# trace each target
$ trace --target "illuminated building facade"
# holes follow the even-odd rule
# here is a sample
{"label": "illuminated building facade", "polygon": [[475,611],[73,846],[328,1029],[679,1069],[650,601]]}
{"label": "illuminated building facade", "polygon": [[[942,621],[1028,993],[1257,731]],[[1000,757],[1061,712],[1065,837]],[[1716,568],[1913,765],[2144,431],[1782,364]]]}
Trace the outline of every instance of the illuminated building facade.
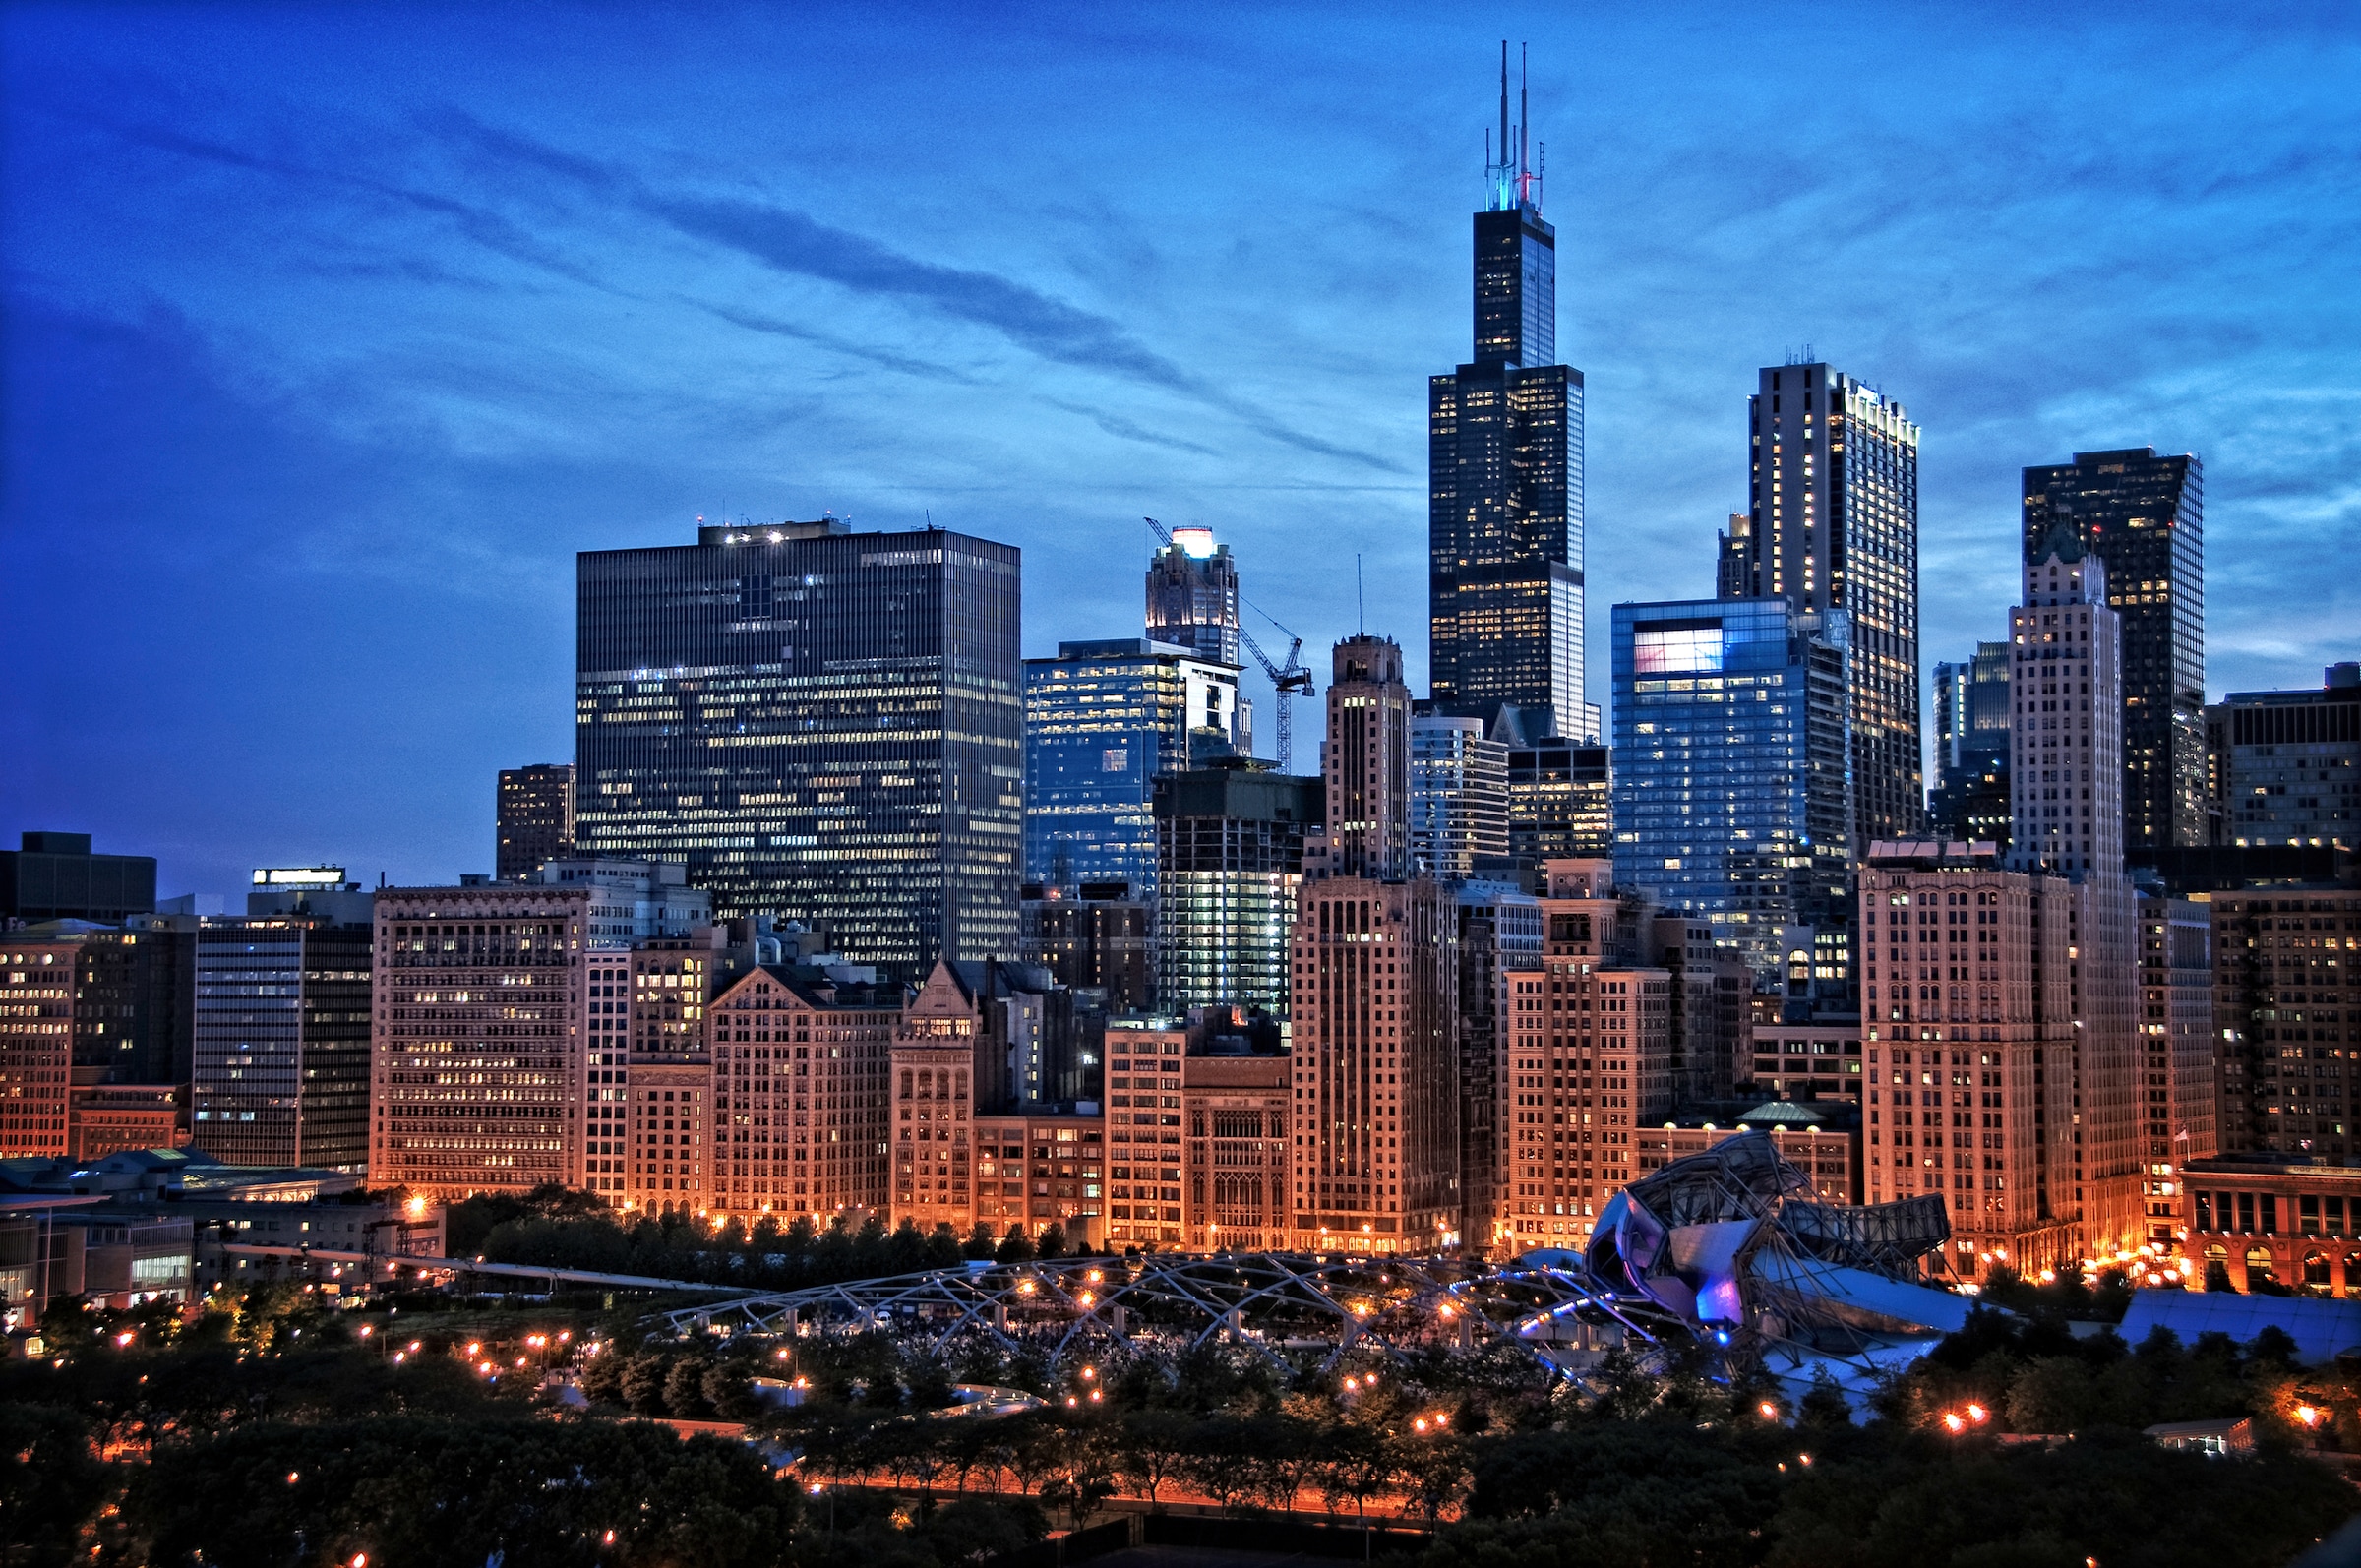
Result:
{"label": "illuminated building facade", "polygon": [[1967,1278],[2001,1262],[2028,1275],[2085,1256],[2085,1200],[2078,1182],[2077,1062],[2071,884],[2002,865],[1990,847],[1898,840],[1874,846],[1861,874],[1859,934],[1863,942],[1866,1202],[1938,1194],[1947,1202],[1954,1241],[1938,1265]]}
{"label": "illuminated building facade", "polygon": [[1514,1253],[1541,1247],[1583,1248],[1604,1204],[1640,1174],[1636,1129],[1660,1123],[1672,1108],[1673,1079],[1669,1020],[1670,976],[1663,970],[1610,965],[1589,955],[1605,931],[1555,900],[1544,900],[1544,912],[1556,928],[1538,968],[1507,975],[1512,1049],[1502,1086],[1505,1136],[1499,1245]]}
{"label": "illuminated building facade", "polygon": [[1215,768],[1160,777],[1153,788],[1161,885],[1155,938],[1158,1004],[1169,1011],[1234,1004],[1289,1016],[1293,992],[1289,952],[1305,867],[1306,838],[1322,822],[1326,792],[1320,780],[1235,768]]}
{"label": "illuminated building facade", "polygon": [[1177,1017],[1111,1018],[1106,1033],[1110,1176],[1108,1237],[1115,1244],[1180,1246],[1205,1220],[1185,1213],[1183,1123],[1184,1063],[1191,1046],[1191,1031]]}
{"label": "illuminated building facade", "polygon": [[1055,1222],[1072,1246],[1096,1245],[1106,1240],[1107,1125],[1104,1117],[1093,1108],[1080,1114],[1054,1111],[979,1113],[976,1119],[976,1197],[971,1219],[946,1221],[964,1240],[980,1223],[1001,1236],[1014,1230],[1034,1236]]}
{"label": "illuminated building facade", "polygon": [[2148,1241],[2168,1249],[2184,1217],[2177,1170],[2189,1160],[2211,1158],[2220,1151],[2217,1127],[2211,915],[2208,901],[2173,898],[2157,889],[2139,890],[2141,1108],[2144,1154],[2143,1190]]}
{"label": "illuminated building facade", "polygon": [[601,1154],[599,1145],[614,1145],[616,1117],[609,1114],[587,1128],[586,1182],[593,1190],[619,1190],[625,1209],[680,1208],[700,1214],[712,1207],[718,1191],[713,1153],[716,1135],[710,996],[715,975],[715,953],[709,931],[697,936],[649,938],[625,953],[594,951],[588,959],[594,989],[606,975],[610,987],[627,988],[629,1033],[621,1074],[606,1065],[612,1052],[592,1052],[588,1113],[611,1112],[617,1103],[608,1092],[621,1089],[623,1159]]}
{"label": "illuminated building facade", "polygon": [[1507,798],[1509,856],[1518,867],[1538,867],[1554,858],[1608,856],[1612,851],[1612,807],[1609,747],[1546,739],[1531,744],[1512,744],[1507,751]]}
{"label": "illuminated building facade", "polygon": [[73,940],[28,940],[25,932],[0,933],[0,1159],[65,1155],[69,1146],[69,1091],[74,1049],[75,972],[80,943]]}
{"label": "illuminated building facade", "polygon": [[1023,706],[1017,550],[942,530],[856,534],[838,520],[757,527],[700,527],[697,545],[583,553],[578,562],[576,828],[581,854],[682,863],[724,919],[763,913],[821,932],[835,951],[894,979],[917,978],[939,956],[980,959],[1013,953],[1022,839]]}
{"label": "illuminated building facade", "polygon": [[1901,404],[1856,378],[1816,362],[1762,368],[1749,407],[1751,454],[1750,509],[1724,541],[1718,575],[1720,596],[1730,599],[1782,598],[1802,612],[1827,616],[1843,611],[1849,628],[1848,685],[1854,854],[1875,840],[1913,837],[1924,810],[1918,657],[1917,461],[1919,431]]}
{"label": "illuminated building facade", "polygon": [[1617,605],[1613,610],[1614,877],[1617,887],[1646,896],[1669,911],[1701,918],[1766,981],[1784,974],[1783,928],[1841,926],[1849,912],[1850,832],[1854,814],[1846,701],[1851,626],[1846,611],[1804,612],[1778,598]]}
{"label": "illuminated building facade", "polygon": [[2215,1041],[2219,1054],[2218,1141],[2223,1155],[2263,1152],[2348,1162],[2361,1156],[2361,893],[2350,885],[2295,884],[2213,892],[2210,897],[2214,964]]}
{"label": "illuminated building facade", "polygon": [[713,1002],[710,1011],[713,1125],[713,1186],[707,1206],[751,1221],[767,1212],[787,1220],[808,1215],[823,1227],[833,1215],[882,1214],[887,1210],[890,1056],[900,1016],[899,992],[796,979],[782,967],[755,968],[729,985]]}
{"label": "illuminated building facade", "polygon": [[1084,883],[1123,882],[1145,899],[1156,896],[1158,873],[1152,802],[1154,779],[1191,766],[1193,746],[1224,752],[1250,748],[1250,736],[1241,736],[1238,668],[1189,655],[1170,645],[1137,639],[1060,642],[1057,658],[1025,660],[1024,848],[1027,881],[1060,889]]}
{"label": "illuminated building facade", "polygon": [[1336,874],[1381,880],[1401,879],[1411,874],[1411,695],[1403,679],[1401,649],[1392,639],[1363,634],[1341,640],[1334,649],[1332,683],[1327,695],[1327,738],[1323,751],[1323,780],[1326,791],[1326,868]]}
{"label": "illuminated building facade", "polygon": [[1481,861],[1503,862],[1509,850],[1507,746],[1486,736],[1482,721],[1421,712],[1410,720],[1410,830],[1412,863],[1422,874],[1444,879],[1466,879]]}
{"label": "illuminated building facade", "polygon": [[374,1183],[402,1185],[439,1200],[456,1201],[479,1192],[524,1192],[545,1182],[584,1185],[588,1057],[590,885],[488,884],[455,887],[383,889],[376,894],[369,1174]]}
{"label": "illuminated building facade", "polygon": [[1235,667],[1241,663],[1239,573],[1228,545],[1217,544],[1210,528],[1184,527],[1172,530],[1172,542],[1157,553],[1146,573],[1144,629],[1147,637],[1159,643],[1182,648],[1200,660]]}
{"label": "illuminated building facade", "polygon": [[2021,604],[2012,611],[2012,864],[2058,879],[2063,888],[2044,900],[2045,915],[2065,914],[2071,958],[2065,981],[2075,1023],[2073,1063],[2076,1112],[2074,1193],[2088,1255],[2107,1257],[2149,1241],[2143,1188],[2157,1179],[2144,1168],[2146,1095],[2139,1034],[2139,939],[2136,898],[2124,871],[2124,730],[2120,620],[2108,604],[2109,572],[2103,559],[2087,551],[2062,519],[2025,566]]}
{"label": "illuminated building facade", "polygon": [[1500,157],[1487,169],[1488,207],[1474,216],[1474,351],[1472,361],[1428,380],[1430,694],[1442,712],[1486,713],[1504,703],[1548,713],[1533,733],[1596,737],[1598,713],[1586,702],[1584,547],[1584,380],[1581,372],[1556,362],[1554,228],[1543,217],[1541,181],[1525,162],[1524,126],[1509,126],[1504,76]]}
{"label": "illuminated building facade", "polygon": [[291,915],[206,919],[196,938],[190,1132],[195,1147],[227,1165],[363,1172],[370,1158],[373,939],[372,927]]}
{"label": "illuminated building facade", "polygon": [[1512,1050],[1509,975],[1537,969],[1543,948],[1544,918],[1541,900],[1499,882],[1474,881],[1453,885],[1458,1019],[1459,1176],[1463,1244],[1473,1247],[1491,1245],[1507,1233],[1494,1222],[1503,1218],[1502,1179],[1506,1165],[1504,1085]]}
{"label": "illuminated building facade", "polygon": [[975,1115],[981,1018],[976,999],[952,965],[939,962],[903,1010],[894,1031],[890,1051],[891,1212],[896,1222],[907,1217],[924,1233],[945,1223],[964,1237],[974,1226],[976,1139]]}
{"label": "illuminated building facade", "polygon": [[1196,1251],[1284,1249],[1290,1244],[1291,1063],[1287,1055],[1222,1054],[1202,1049],[1180,1058],[1182,1154],[1181,1246]]}
{"label": "illuminated building facade", "polygon": [[1458,1244],[1460,1226],[1456,965],[1452,948],[1457,914],[1448,888],[1430,880],[1389,881],[1335,875],[1306,883],[1293,941],[1297,990],[1293,1029],[1293,1103],[1301,1142],[1293,1148],[1294,1247],[1308,1251],[1354,1248],[1378,1253],[1428,1253]]}
{"label": "illuminated building facade", "polygon": [[546,862],[574,857],[575,831],[575,765],[546,763],[500,771],[497,796],[496,876],[504,882],[530,879]]}
{"label": "illuminated building facade", "polygon": [[1151,935],[1151,906],[1143,899],[1132,897],[1127,883],[1083,883],[1071,891],[1029,884],[1021,892],[1019,960],[1047,971],[1054,983],[1091,996],[1113,1013],[1138,1012],[1148,1006],[1153,995],[1154,950]]}
{"label": "illuminated building facade", "polygon": [[2205,628],[2202,463],[2193,455],[2158,456],[2151,448],[2075,453],[2073,462],[2023,469],[2023,544],[2027,565],[2047,550],[2051,532],[2062,527],[2086,550],[2106,562],[2107,602],[2121,624],[2122,842],[2134,853],[2206,843]]}

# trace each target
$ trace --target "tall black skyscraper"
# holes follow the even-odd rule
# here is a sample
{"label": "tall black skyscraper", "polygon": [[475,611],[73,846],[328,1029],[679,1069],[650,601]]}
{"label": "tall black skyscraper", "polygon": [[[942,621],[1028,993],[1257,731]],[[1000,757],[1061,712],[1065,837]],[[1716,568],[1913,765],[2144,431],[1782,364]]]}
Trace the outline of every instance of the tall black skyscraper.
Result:
{"label": "tall black skyscraper", "polygon": [[1547,711],[1548,722],[1530,712],[1523,725],[1584,739],[1597,734],[1596,710],[1586,705],[1584,574],[1584,384],[1581,372],[1556,362],[1554,230],[1543,217],[1541,179],[1529,156],[1527,126],[1510,123],[1503,48],[1499,154],[1487,160],[1488,206],[1474,217],[1474,359],[1429,381],[1431,692],[1444,712],[1490,717],[1503,704]]}
{"label": "tall black skyscraper", "polygon": [[846,956],[905,978],[922,977],[938,957],[978,961],[1016,953],[1024,738],[1017,549],[941,530],[854,534],[839,520],[700,529],[697,545],[583,553],[578,559],[576,853],[686,863],[690,884],[710,891],[717,917],[768,914],[807,923]]}
{"label": "tall black skyscraper", "polygon": [[2152,448],[2076,453],[2072,463],[2023,469],[2024,548],[2028,565],[2055,520],[2070,520],[2082,545],[2105,562],[2110,606],[2120,619],[2122,638],[2125,854],[2207,842],[2203,512],[2202,464],[2193,454],[2158,457]]}

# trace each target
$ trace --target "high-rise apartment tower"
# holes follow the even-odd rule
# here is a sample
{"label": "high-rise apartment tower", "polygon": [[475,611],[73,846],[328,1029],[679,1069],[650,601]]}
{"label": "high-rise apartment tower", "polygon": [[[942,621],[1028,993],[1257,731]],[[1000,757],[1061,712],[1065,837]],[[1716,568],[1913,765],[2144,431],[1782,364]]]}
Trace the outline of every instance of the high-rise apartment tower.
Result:
{"label": "high-rise apartment tower", "polygon": [[1237,565],[1227,545],[1217,544],[1211,530],[1199,526],[1172,529],[1172,542],[1156,554],[1146,573],[1145,635],[1158,642],[1184,648],[1200,659],[1235,666],[1240,663],[1240,594]]}
{"label": "high-rise apartment tower", "polygon": [[575,831],[575,766],[571,764],[546,763],[500,770],[497,803],[496,877],[511,882],[528,880],[546,862],[573,856]]}

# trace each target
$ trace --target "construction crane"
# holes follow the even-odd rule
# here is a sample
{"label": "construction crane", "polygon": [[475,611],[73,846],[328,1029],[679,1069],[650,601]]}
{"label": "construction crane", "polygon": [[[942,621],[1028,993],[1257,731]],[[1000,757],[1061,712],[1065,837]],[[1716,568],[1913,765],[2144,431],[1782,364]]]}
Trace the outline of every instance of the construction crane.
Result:
{"label": "construction crane", "polygon": [[[1282,773],[1292,771],[1292,697],[1299,694],[1308,697],[1317,694],[1312,672],[1299,659],[1302,639],[1258,607],[1254,607],[1241,595],[1241,599],[1292,640],[1285,664],[1273,660],[1241,627],[1238,630],[1241,642],[1261,666],[1274,686],[1277,714],[1277,766]],[[1151,516],[1143,519],[1168,549],[1174,542],[1170,529]]]}

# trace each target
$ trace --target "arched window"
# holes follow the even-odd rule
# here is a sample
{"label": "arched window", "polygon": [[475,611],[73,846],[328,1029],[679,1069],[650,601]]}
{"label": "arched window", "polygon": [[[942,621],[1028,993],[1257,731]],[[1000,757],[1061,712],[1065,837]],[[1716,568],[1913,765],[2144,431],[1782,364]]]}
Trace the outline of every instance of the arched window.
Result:
{"label": "arched window", "polygon": [[2344,1286],[2348,1295],[2361,1291],[2361,1251],[2346,1254],[2343,1262]]}
{"label": "arched window", "polygon": [[2255,1245],[2248,1248],[2245,1255],[2245,1263],[2248,1285],[2250,1291],[2259,1283],[2273,1282],[2273,1262],[2271,1253],[2267,1247]]}
{"label": "arched window", "polygon": [[2315,1250],[2306,1252],[2303,1262],[2303,1283],[2307,1293],[2325,1296],[2331,1294],[2331,1261],[2325,1254]]}

